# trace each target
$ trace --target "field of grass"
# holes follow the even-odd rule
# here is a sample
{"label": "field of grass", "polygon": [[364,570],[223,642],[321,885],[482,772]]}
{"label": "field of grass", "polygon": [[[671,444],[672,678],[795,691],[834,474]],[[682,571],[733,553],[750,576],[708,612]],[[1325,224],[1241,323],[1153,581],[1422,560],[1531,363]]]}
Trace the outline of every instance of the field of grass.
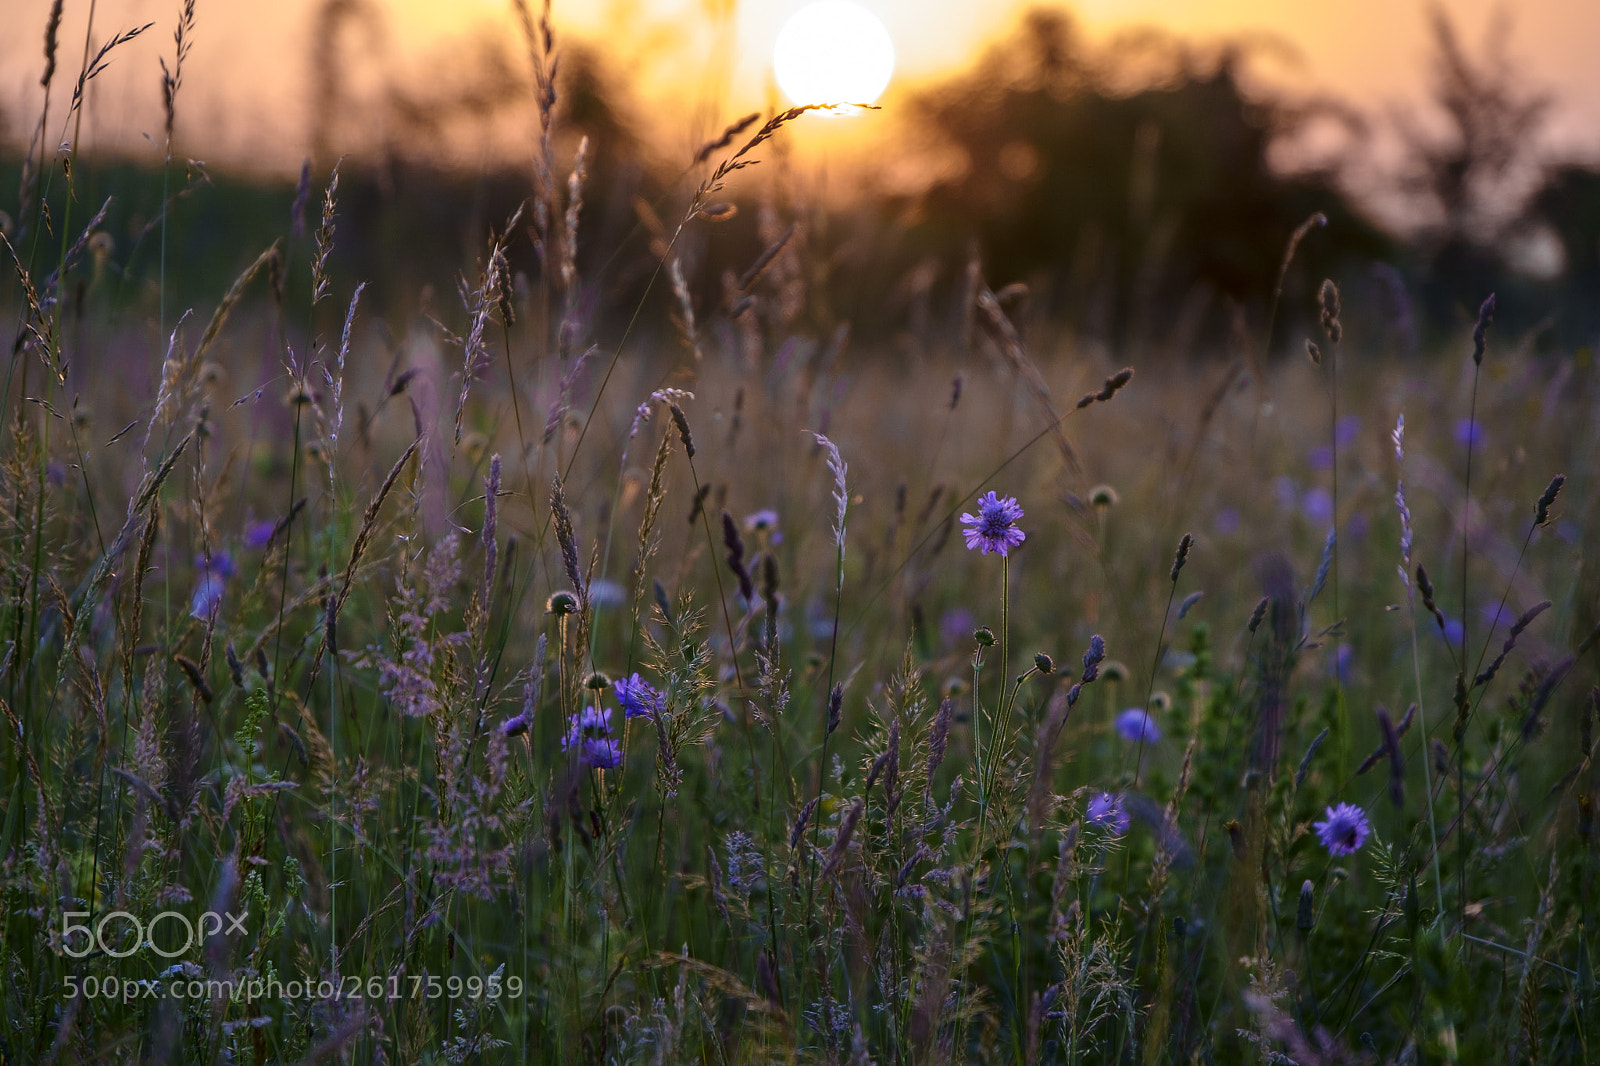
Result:
{"label": "field of grass", "polygon": [[[1494,329],[1492,307],[1428,357],[1398,361],[1344,324],[1336,282],[1283,291],[1279,321],[1321,318],[1312,359],[1258,358],[1305,345],[1255,321],[1234,362],[1092,357],[1024,293],[982,283],[939,313],[949,343],[920,356],[854,349],[812,301],[806,242],[778,243],[720,288],[685,271],[676,234],[716,226],[721,189],[805,115],[745,127],[693,169],[641,274],[674,306],[669,322],[594,323],[581,262],[583,171],[549,146],[526,209],[483,235],[454,305],[377,308],[337,267],[345,243],[337,180],[301,184],[302,229],[249,248],[216,217],[205,260],[249,263],[235,278],[167,255],[160,220],[133,245],[112,239],[68,153],[29,177],[9,218],[0,304],[13,331],[0,408],[0,895],[0,1063],[1586,1062],[1595,1030],[1593,732],[1600,705],[1600,526],[1594,500],[1600,393],[1590,352],[1544,354]],[[532,243],[545,270],[513,271]]]}

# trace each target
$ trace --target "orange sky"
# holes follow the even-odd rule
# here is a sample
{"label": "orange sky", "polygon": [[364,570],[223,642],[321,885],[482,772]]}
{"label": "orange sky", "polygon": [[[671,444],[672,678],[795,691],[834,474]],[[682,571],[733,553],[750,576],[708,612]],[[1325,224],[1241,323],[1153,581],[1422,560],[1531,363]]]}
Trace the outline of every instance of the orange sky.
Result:
{"label": "orange sky", "polygon": [[[1328,90],[1371,109],[1420,99],[1425,86],[1427,4],[1421,0],[1075,0],[1067,5],[1095,39],[1134,25],[1153,25],[1200,37],[1271,34],[1290,48],[1258,65],[1259,77],[1298,90]],[[180,99],[180,152],[216,163],[251,162],[289,173],[307,149],[311,92],[307,79],[312,14],[320,0],[278,0],[269,3],[199,0],[194,48]],[[731,56],[736,62],[722,89],[728,115],[768,103],[767,64],[780,23],[804,0],[555,0],[556,23],[565,32],[602,41],[616,66],[643,75],[634,96],[687,142],[692,101],[683,84],[727,65],[712,57]],[[376,93],[385,77],[406,81],[414,68],[420,88],[474,63],[470,39],[513,32],[508,0],[364,0],[378,15],[345,36],[352,94]],[[1592,55],[1600,36],[1600,3],[1595,0],[1520,0],[1514,11],[1508,50],[1518,69],[1562,100],[1553,124],[1555,140],[1589,154],[1600,154],[1600,66]],[[170,56],[178,0],[99,0],[96,39],[118,28],[155,21],[147,36],[119,51],[92,94],[87,140],[145,152],[161,127],[158,56]],[[860,0],[884,20],[900,54],[896,83],[882,102],[892,110],[896,86],[958,67],[1010,25],[1023,0]],[[22,140],[38,111],[41,40],[50,0],[8,0],[6,39],[0,41],[0,103],[10,140]],[[1497,0],[1449,0],[1445,5],[1475,53],[1492,30]],[[57,88],[69,89],[82,52],[85,0],[68,0]],[[453,147],[459,162],[470,162],[486,131],[465,134]],[[718,43],[708,11],[732,9],[735,26]],[[52,121],[51,142],[64,134]]]}

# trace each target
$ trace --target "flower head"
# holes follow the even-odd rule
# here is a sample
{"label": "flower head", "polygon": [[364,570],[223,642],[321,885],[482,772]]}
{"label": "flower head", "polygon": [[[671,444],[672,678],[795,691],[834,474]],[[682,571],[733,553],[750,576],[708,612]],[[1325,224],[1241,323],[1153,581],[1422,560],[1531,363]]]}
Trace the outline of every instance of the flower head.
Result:
{"label": "flower head", "polygon": [[1128,708],[1119,714],[1115,722],[1116,731],[1128,742],[1155,743],[1161,739],[1162,733],[1155,721],[1144,708]]}
{"label": "flower head", "polygon": [[561,740],[562,750],[574,753],[583,766],[601,769],[610,769],[621,765],[623,756],[620,744],[611,737],[611,709],[589,705],[579,714],[570,717],[568,730]]}
{"label": "flower head", "polygon": [[195,561],[199,573],[191,601],[191,616],[202,620],[209,619],[219,607],[227,580],[235,574],[236,568],[230,554],[225,551],[219,551],[209,556],[198,556]]}
{"label": "flower head", "polygon": [[984,555],[996,551],[1004,557],[1010,549],[1020,545],[1027,535],[1014,525],[1024,514],[1015,497],[999,498],[996,492],[990,491],[978,499],[978,516],[963,512],[961,522],[970,528],[963,530],[968,550],[979,549]]}
{"label": "flower head", "polygon": [[767,509],[762,509],[747,515],[744,520],[744,527],[747,531],[756,532],[763,532],[777,528],[779,521],[779,515],[775,510]]}
{"label": "flower head", "polygon": [[612,687],[626,718],[643,717],[653,719],[655,715],[665,710],[665,696],[646,681],[636,672],[628,678],[620,679],[614,682]]}
{"label": "flower head", "polygon": [[1085,816],[1088,824],[1106,827],[1113,836],[1119,836],[1126,832],[1130,824],[1130,817],[1119,796],[1106,792],[1100,792],[1091,798],[1086,809]]}
{"label": "flower head", "polygon": [[254,521],[247,524],[243,536],[243,541],[246,547],[256,550],[263,549],[269,545],[276,530],[277,523],[270,520]]}
{"label": "flower head", "polygon": [[1371,832],[1365,812],[1360,808],[1348,803],[1342,803],[1325,808],[1326,820],[1313,823],[1313,828],[1324,846],[1333,857],[1352,855],[1360,849]]}

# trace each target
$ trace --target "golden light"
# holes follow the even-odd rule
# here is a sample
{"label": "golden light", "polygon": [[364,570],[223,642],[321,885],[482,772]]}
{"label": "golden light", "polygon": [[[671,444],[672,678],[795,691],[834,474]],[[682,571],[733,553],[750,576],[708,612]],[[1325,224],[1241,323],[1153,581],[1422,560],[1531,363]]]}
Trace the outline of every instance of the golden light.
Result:
{"label": "golden light", "polygon": [[783,25],[774,46],[773,67],[779,86],[795,104],[841,103],[871,104],[886,89],[896,61],[893,44],[883,23],[869,10],[848,0],[818,0],[800,9]]}

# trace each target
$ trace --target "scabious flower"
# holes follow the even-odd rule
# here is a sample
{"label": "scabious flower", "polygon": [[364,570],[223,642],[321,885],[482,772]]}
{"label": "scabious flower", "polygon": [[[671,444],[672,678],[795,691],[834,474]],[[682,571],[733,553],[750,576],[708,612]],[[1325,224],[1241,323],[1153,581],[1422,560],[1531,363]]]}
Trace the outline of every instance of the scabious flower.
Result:
{"label": "scabious flower", "polygon": [[277,523],[270,520],[248,522],[244,531],[243,542],[246,547],[255,550],[261,550],[268,546],[276,529]]}
{"label": "scabious flower", "polygon": [[1297,485],[1293,478],[1287,475],[1280,475],[1273,480],[1273,491],[1275,499],[1280,510],[1293,511],[1298,505],[1300,493]]}
{"label": "scabious flower", "polygon": [[220,551],[208,557],[200,556],[195,560],[199,573],[191,602],[190,616],[200,619],[208,619],[216,612],[222,598],[226,582],[236,571],[231,555],[225,551]]}
{"label": "scabious flower", "polygon": [[970,641],[977,624],[972,612],[960,606],[945,612],[940,621],[940,635],[944,647],[948,649],[963,645]]}
{"label": "scabious flower", "polygon": [[620,679],[614,682],[612,687],[626,718],[642,717],[653,720],[655,715],[665,710],[665,697],[661,692],[642,679],[639,673],[635,672],[628,678]]}
{"label": "scabious flower", "polygon": [[1316,525],[1327,524],[1333,517],[1334,511],[1332,494],[1326,489],[1319,486],[1308,489],[1304,494],[1301,501],[1301,509],[1306,519]]}
{"label": "scabious flower", "polygon": [[1128,830],[1131,819],[1119,796],[1106,792],[1100,792],[1091,798],[1086,808],[1085,817],[1089,824],[1107,828],[1113,836],[1119,836]]}
{"label": "scabious flower", "polygon": [[1014,525],[1024,514],[1015,497],[999,498],[996,492],[990,491],[978,499],[978,516],[963,512],[961,522],[970,528],[963,530],[968,550],[979,549],[984,555],[995,551],[1005,557],[1010,549],[1020,545],[1027,535]]}
{"label": "scabious flower", "polygon": [[1116,731],[1129,743],[1154,743],[1161,739],[1162,733],[1155,721],[1144,708],[1129,708],[1120,713],[1115,722]]}
{"label": "scabious flower", "polygon": [[1371,831],[1365,812],[1360,808],[1348,803],[1342,803],[1325,808],[1326,820],[1313,823],[1313,828],[1324,846],[1332,856],[1337,857],[1352,855],[1361,848]]}
{"label": "scabious flower", "polygon": [[775,529],[779,522],[779,515],[775,510],[767,509],[762,509],[747,515],[744,520],[744,527],[747,531],[756,532],[762,532]]}
{"label": "scabious flower", "polygon": [[611,709],[588,705],[581,713],[570,717],[568,730],[561,740],[562,750],[575,753],[580,763],[589,768],[610,769],[621,765],[623,756],[620,743],[611,737]]}

